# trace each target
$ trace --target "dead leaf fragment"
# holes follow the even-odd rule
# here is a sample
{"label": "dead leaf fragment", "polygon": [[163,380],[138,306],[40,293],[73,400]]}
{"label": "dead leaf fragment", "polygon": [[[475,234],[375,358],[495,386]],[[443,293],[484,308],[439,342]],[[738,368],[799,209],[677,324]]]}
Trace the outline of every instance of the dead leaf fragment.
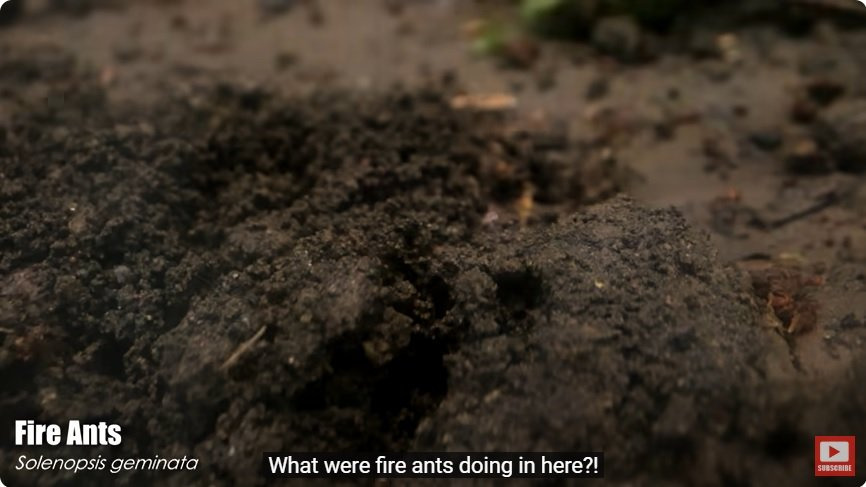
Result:
{"label": "dead leaf fragment", "polygon": [[460,110],[467,109],[487,111],[494,111],[514,109],[517,105],[517,100],[514,96],[506,94],[499,93],[497,94],[469,94],[457,95],[451,99],[450,104],[453,109]]}

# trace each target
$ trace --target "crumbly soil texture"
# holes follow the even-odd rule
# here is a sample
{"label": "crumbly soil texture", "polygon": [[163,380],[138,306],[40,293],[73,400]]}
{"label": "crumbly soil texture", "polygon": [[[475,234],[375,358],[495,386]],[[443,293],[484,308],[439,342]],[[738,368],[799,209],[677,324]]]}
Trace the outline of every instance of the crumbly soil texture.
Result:
{"label": "crumbly soil texture", "polygon": [[[123,444],[112,448],[13,448],[4,433],[0,472],[8,485],[244,486],[269,484],[259,473],[263,451],[603,451],[610,485],[809,485],[814,432],[866,435],[866,365],[856,351],[866,337],[866,324],[856,314],[832,324],[833,348],[855,355],[850,368],[818,380],[801,373],[792,334],[767,322],[768,304],[748,273],[722,262],[710,237],[673,209],[651,209],[615,193],[623,184],[616,168],[593,166],[582,147],[552,130],[536,130],[504,114],[452,108],[451,84],[363,94],[326,90],[297,97],[232,83],[205,83],[142,107],[110,100],[103,87],[106,74],[82,70],[71,55],[57,48],[21,49],[6,46],[0,58],[0,338],[0,424],[23,418],[63,424],[70,418],[123,425]],[[130,472],[117,475],[10,470],[21,455],[56,457],[197,457],[201,462],[197,472]]]}

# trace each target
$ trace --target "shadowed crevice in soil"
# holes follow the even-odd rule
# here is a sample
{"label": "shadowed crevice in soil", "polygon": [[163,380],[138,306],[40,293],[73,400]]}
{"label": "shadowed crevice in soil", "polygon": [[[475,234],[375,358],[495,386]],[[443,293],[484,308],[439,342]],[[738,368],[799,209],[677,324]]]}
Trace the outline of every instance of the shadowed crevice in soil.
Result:
{"label": "shadowed crevice in soil", "polygon": [[542,306],[545,294],[544,283],[541,277],[531,269],[521,269],[523,270],[499,272],[494,277],[496,288],[497,297],[502,307],[509,311],[510,317],[506,317],[506,321],[520,321],[526,318],[528,311]]}
{"label": "shadowed crevice in soil", "polygon": [[326,376],[308,384],[294,396],[292,402],[301,414],[332,409],[356,409],[362,412],[356,444],[351,447],[352,452],[371,448],[382,451],[400,450],[405,448],[406,441],[413,437],[419,421],[435,409],[447,392],[447,371],[442,360],[446,351],[443,344],[429,338],[415,336],[385,364],[377,365],[371,361],[365,348],[371,346],[363,337],[348,335],[328,345],[330,371]]}

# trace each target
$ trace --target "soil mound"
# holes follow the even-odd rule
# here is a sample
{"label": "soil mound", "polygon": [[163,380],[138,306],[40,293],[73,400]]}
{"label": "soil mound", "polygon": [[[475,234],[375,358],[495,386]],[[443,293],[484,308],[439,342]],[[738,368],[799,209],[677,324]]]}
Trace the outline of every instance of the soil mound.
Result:
{"label": "soil mound", "polygon": [[[261,452],[280,450],[538,449],[606,449],[614,480],[670,472],[669,465],[698,464],[677,476],[706,485],[707,478],[749,479],[717,456],[727,442],[751,445],[761,456],[778,453],[773,434],[791,434],[770,392],[762,392],[763,354],[773,341],[755,324],[757,313],[738,279],[716,262],[706,237],[691,230],[674,210],[645,210],[620,199],[574,214],[567,210],[587,202],[580,164],[568,143],[517,129],[500,115],[453,110],[438,91],[371,97],[326,93],[300,100],[283,100],[263,92],[229,87],[165,104],[144,118],[88,117],[99,90],[64,84],[67,111],[57,115],[50,109],[17,111],[0,134],[0,294],[0,379],[12,393],[0,398],[0,422],[27,417],[54,423],[70,417],[125,425],[122,448],[91,452],[93,456],[198,456],[207,475],[148,478],[146,473],[110,478],[112,485],[249,485],[258,473]],[[51,472],[39,478],[41,485],[101,484],[107,479]],[[9,450],[3,450],[0,464],[13,465]],[[56,455],[78,455],[78,450],[58,448]],[[546,203],[548,210],[531,212],[536,201]]]}

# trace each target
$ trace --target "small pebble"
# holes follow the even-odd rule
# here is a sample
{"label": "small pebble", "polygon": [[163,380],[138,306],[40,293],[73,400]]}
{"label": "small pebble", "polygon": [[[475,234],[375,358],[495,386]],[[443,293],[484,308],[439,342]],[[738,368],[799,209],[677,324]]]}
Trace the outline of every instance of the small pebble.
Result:
{"label": "small pebble", "polygon": [[123,265],[119,265],[114,268],[113,272],[118,284],[125,284],[130,280],[132,276],[132,272],[127,266]]}

